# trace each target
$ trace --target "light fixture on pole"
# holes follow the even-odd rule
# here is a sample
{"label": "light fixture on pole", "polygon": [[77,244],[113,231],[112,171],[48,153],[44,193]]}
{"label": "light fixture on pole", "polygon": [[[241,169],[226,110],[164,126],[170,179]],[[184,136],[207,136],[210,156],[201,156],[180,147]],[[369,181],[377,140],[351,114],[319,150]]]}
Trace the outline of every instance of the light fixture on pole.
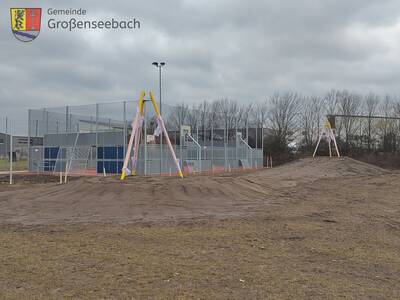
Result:
{"label": "light fixture on pole", "polygon": [[160,113],[162,113],[162,67],[163,67],[167,64],[164,62],[153,62],[152,65],[153,65],[159,69],[159,99],[160,105],[159,103],[160,109]]}

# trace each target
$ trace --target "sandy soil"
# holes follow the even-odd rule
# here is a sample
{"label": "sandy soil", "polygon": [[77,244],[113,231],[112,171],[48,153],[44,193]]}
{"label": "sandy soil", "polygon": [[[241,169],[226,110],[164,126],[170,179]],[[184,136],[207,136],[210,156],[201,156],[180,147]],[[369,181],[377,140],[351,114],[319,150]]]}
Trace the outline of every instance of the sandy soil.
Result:
{"label": "sandy soil", "polygon": [[175,178],[130,178],[122,184],[117,178],[79,178],[61,186],[55,182],[45,183],[45,179],[16,178],[17,185],[0,184],[0,298],[129,298],[174,299],[178,298],[225,299],[294,299],[338,299],[400,299],[400,174],[346,158],[319,158],[301,160],[273,169],[267,169],[252,173],[189,177],[182,180]]}
{"label": "sandy soil", "polygon": [[[132,177],[121,183],[117,177],[75,178],[67,184],[59,185],[57,176],[21,176],[15,178],[17,184],[11,187],[5,184],[0,185],[0,223],[9,223],[29,224],[112,222],[125,223],[155,221],[172,221],[199,218],[242,216],[267,210],[273,205],[279,205],[296,200],[307,195],[320,185],[327,185],[327,180],[331,180],[330,186],[335,186],[338,180],[347,179],[346,185],[386,175],[389,172],[374,166],[355,161],[347,158],[329,160],[321,158],[315,160],[305,159],[277,168],[264,170],[249,174],[232,174],[212,176],[200,176],[188,177],[182,180],[174,177],[156,178],[146,178]],[[364,192],[364,185],[352,187],[352,192],[358,194]],[[3,176],[3,182],[8,183],[7,177]]]}

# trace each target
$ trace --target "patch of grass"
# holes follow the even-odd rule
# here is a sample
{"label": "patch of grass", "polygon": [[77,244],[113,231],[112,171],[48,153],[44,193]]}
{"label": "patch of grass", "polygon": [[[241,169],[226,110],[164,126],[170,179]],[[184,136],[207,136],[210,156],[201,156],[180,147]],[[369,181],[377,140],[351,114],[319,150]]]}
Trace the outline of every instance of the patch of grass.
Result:
{"label": "patch of grass", "polygon": [[[20,160],[16,162],[13,162],[13,170],[16,171],[23,171],[28,169],[28,164],[27,160]],[[10,167],[9,161],[7,160],[0,160],[0,171],[9,171]]]}
{"label": "patch of grass", "polygon": [[[331,299],[343,298],[356,299],[383,299],[398,298],[400,292],[398,288],[400,259],[394,251],[398,244],[398,238],[376,240],[372,237],[360,239],[357,232],[353,232],[346,237],[341,237],[338,230],[326,235],[328,227],[310,222],[308,227],[297,229],[299,221],[286,219],[273,221],[262,219],[216,221],[177,225],[85,225],[25,227],[0,227],[1,256],[0,261],[0,297],[8,299],[71,298],[100,299],[262,299],[308,299],[312,298]],[[374,232],[374,236],[380,236],[380,232]]]}

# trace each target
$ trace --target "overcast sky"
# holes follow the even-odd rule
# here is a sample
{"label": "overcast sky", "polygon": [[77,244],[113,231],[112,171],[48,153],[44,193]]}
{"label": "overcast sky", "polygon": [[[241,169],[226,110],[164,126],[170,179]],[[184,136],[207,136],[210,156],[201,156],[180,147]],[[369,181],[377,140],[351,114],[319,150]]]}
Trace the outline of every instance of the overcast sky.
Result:
{"label": "overcast sky", "polygon": [[[150,64],[155,60],[164,60],[167,64],[164,73],[164,100],[169,103],[192,102],[222,98],[229,98],[244,102],[250,100],[262,100],[277,91],[295,91],[305,94],[323,94],[330,88],[347,89],[362,93],[369,92],[398,94],[400,79],[400,1],[352,0],[256,0],[252,1],[232,0],[104,1],[24,1],[1,0],[0,5],[0,118],[9,115],[12,119],[21,120],[28,118],[26,109],[135,99],[141,89],[157,90],[158,83],[157,70]],[[52,31],[47,28],[47,8],[85,8],[88,14],[81,19],[138,19],[141,23],[141,30],[78,30],[70,32],[64,30]],[[43,8],[41,33],[37,39],[28,43],[23,43],[15,39],[11,32],[9,11],[10,7],[39,7]]]}

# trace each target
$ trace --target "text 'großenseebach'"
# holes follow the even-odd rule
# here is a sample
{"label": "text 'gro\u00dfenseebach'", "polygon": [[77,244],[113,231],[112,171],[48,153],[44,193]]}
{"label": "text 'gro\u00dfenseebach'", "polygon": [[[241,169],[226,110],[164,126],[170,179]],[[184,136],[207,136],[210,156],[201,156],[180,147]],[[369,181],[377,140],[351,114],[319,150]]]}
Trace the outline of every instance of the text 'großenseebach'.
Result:
{"label": "text 'gro\u00dfenseebach'", "polygon": [[71,8],[67,9],[62,9],[48,8],[46,11],[49,17],[47,21],[47,27],[50,29],[66,30],[70,31],[79,30],[93,30],[97,29],[104,30],[127,30],[140,29],[142,23],[137,18],[123,19],[112,17],[113,18],[102,17],[102,18],[94,16],[89,18],[88,14],[86,9],[79,8],[75,9]]}

